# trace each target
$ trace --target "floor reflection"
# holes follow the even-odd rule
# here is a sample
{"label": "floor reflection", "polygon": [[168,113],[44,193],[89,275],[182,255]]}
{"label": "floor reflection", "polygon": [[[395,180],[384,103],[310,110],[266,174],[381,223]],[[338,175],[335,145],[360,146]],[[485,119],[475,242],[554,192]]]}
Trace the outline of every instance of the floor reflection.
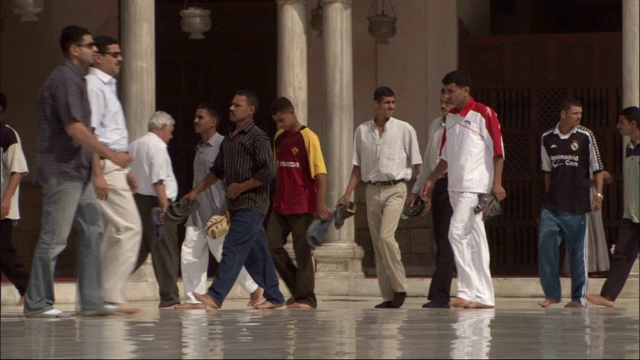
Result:
{"label": "floor reflection", "polygon": [[1,358],[252,358],[514,358],[639,358],[639,310],[609,309],[491,309],[475,310],[453,309],[404,309],[382,310],[345,302],[329,309],[311,310],[277,310],[165,311],[149,308],[137,315],[106,318],[79,317],[53,320],[27,319],[18,314],[1,314]]}

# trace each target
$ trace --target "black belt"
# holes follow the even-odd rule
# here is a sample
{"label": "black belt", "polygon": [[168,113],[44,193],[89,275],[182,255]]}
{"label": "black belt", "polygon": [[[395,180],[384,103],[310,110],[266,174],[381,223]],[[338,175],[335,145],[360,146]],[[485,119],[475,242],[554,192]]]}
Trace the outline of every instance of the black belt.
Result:
{"label": "black belt", "polygon": [[389,186],[405,182],[407,181],[403,179],[399,180],[394,180],[384,181],[372,182],[368,182],[368,184],[379,186]]}

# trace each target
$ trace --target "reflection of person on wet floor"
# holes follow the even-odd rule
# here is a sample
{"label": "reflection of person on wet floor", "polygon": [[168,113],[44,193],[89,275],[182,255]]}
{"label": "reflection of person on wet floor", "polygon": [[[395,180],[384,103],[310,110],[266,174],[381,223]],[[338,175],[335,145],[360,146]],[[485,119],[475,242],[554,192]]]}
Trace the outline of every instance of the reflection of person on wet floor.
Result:
{"label": "reflection of person on wet floor", "polygon": [[620,114],[617,126],[622,136],[628,136],[629,140],[625,147],[623,165],[623,187],[624,211],[622,223],[619,229],[619,234],[611,261],[609,273],[599,295],[587,295],[587,300],[596,305],[613,307],[618,296],[622,290],[632,268],[638,257],[640,242],[640,189],[638,185],[640,181],[640,107],[626,107]]}
{"label": "reflection of person on wet floor", "polygon": [[[572,284],[571,301],[564,307],[584,307],[586,303],[585,294],[587,283],[587,272],[585,259],[586,243],[587,212],[602,208],[603,167],[595,137],[591,131],[580,124],[582,117],[582,105],[578,100],[569,98],[563,101],[560,108],[560,120],[555,127],[545,132],[541,139],[541,157],[544,174],[546,193],[542,206],[540,217],[538,247],[540,280],[546,299],[538,303],[543,309],[561,301],[561,289],[558,271],[560,251],[560,240],[564,237],[569,254]],[[591,172],[596,182],[596,195],[591,200]]]}
{"label": "reflection of person on wet floor", "polygon": [[[453,213],[448,193],[448,185],[447,172],[437,180],[429,202],[425,206],[425,211],[431,210],[434,237],[436,244],[436,254],[435,269],[431,281],[428,296],[429,302],[423,305],[424,308],[449,308],[451,284],[455,266],[453,252],[448,236],[450,220]],[[422,187],[438,163],[445,125],[446,115],[453,107],[449,102],[445,91],[441,88],[440,101],[440,109],[443,115],[433,120],[430,125],[428,135],[428,141],[424,155],[422,171],[418,177],[411,193],[408,198],[408,203],[413,204],[419,195]]]}
{"label": "reflection of person on wet floor", "polygon": [[474,100],[470,95],[471,78],[465,71],[457,70],[447,74],[442,81],[450,103],[456,107],[447,114],[441,158],[438,164],[423,186],[421,195],[425,201],[431,197],[435,182],[448,170],[448,187],[453,213],[449,229],[449,238],[455,257],[458,285],[457,298],[449,304],[454,307],[481,308],[493,307],[496,303],[489,265],[490,255],[483,221],[482,213],[474,214],[474,208],[478,203],[478,194],[491,193],[499,202],[506,197],[506,192],[502,185],[502,172],[504,160],[504,149],[499,121],[496,112],[489,107]]}

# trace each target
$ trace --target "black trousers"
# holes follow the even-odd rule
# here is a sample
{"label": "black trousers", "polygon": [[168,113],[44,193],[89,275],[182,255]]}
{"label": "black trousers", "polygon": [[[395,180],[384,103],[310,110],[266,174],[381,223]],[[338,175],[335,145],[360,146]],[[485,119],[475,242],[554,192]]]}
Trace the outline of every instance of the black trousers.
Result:
{"label": "black trousers", "polygon": [[622,290],[636,259],[638,258],[640,243],[640,223],[635,223],[628,219],[623,219],[623,223],[619,229],[619,235],[615,246],[615,250],[612,256],[609,273],[601,291],[601,296],[610,298],[614,302]]}
{"label": "black trousers", "polygon": [[165,219],[162,239],[155,240],[153,234],[153,225],[151,215],[153,208],[159,206],[158,198],[154,196],[135,194],[134,197],[141,218],[143,229],[143,236],[137,263],[134,271],[138,269],[146,260],[150,252],[151,253],[153,270],[159,287],[160,307],[166,307],[180,303],[180,297],[177,282],[180,266],[180,245],[178,240],[177,223],[170,222]]}
{"label": "black trousers", "polygon": [[[306,214],[284,215],[273,211],[270,216],[267,232],[270,252],[277,271],[291,293],[296,302],[303,303],[315,308],[317,307],[317,300],[314,292],[315,282],[315,274],[313,262],[312,249],[306,240],[306,230],[314,219],[314,215]],[[292,234],[293,246],[297,267],[293,262],[284,246],[287,241],[288,234]]]}
{"label": "black trousers", "polygon": [[11,282],[12,282],[19,292],[20,296],[24,296],[29,279],[30,273],[19,260],[16,249],[13,245],[12,240],[12,236],[13,220],[9,219],[2,219],[0,222],[0,269]]}
{"label": "black trousers", "polygon": [[448,191],[448,179],[445,177],[436,181],[432,194],[431,201],[431,211],[433,223],[436,246],[436,262],[435,271],[432,277],[428,295],[428,299],[432,301],[441,301],[447,303],[450,301],[451,284],[455,266],[454,254],[448,238],[449,226],[453,211],[449,198]]}

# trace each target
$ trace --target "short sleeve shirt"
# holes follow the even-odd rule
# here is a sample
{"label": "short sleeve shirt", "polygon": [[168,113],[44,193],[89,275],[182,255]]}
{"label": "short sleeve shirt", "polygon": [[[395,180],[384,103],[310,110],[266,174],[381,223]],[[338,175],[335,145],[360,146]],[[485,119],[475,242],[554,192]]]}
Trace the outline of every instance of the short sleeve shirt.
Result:
{"label": "short sleeve shirt", "polygon": [[[19,173],[25,175],[28,173],[28,166],[21,146],[21,142],[17,132],[10,127],[3,123],[0,123],[0,139],[2,151],[2,167],[1,182],[2,197],[4,197],[5,191],[9,183],[9,180],[12,173]],[[6,218],[14,220],[20,219],[19,208],[19,184],[11,200],[9,212]]]}
{"label": "short sleeve shirt", "polygon": [[550,173],[551,179],[549,189],[543,201],[542,207],[550,210],[577,213],[591,212],[591,173],[596,174],[604,170],[595,137],[590,130],[582,126],[577,126],[568,134],[561,134],[557,126],[544,133],[541,139],[541,151],[542,171]]}
{"label": "short sleeve shirt", "polygon": [[624,188],[623,192],[624,204],[624,211],[623,218],[628,219],[635,223],[640,223],[640,141],[634,145],[629,141],[625,149],[623,164],[623,180]]}
{"label": "short sleeve shirt", "polygon": [[40,115],[38,148],[35,181],[41,184],[45,184],[52,175],[62,173],[67,177],[81,181],[88,182],[91,174],[92,152],[79,144],[65,131],[65,124],[74,121],[79,121],[89,129],[91,128],[91,112],[83,70],[66,58],[63,63],[57,66],[44,83],[38,96],[37,105]]}
{"label": "short sleeve shirt", "polygon": [[[220,180],[197,195],[196,199],[199,203],[199,207],[196,213],[202,225],[206,224],[209,218],[214,215],[223,215],[226,209],[225,184],[223,180]],[[196,146],[196,150],[193,167],[194,171],[193,184],[194,187],[205,178],[218,155],[221,144],[224,138],[221,134],[216,133],[205,143],[201,142]]]}
{"label": "short sleeve shirt", "polygon": [[317,185],[315,181],[316,174],[327,174],[326,168],[318,136],[304,125],[299,131],[279,131],[275,137],[274,151],[277,173],[277,187],[272,210],[285,215],[300,214],[309,214],[316,215],[317,197]]}
{"label": "short sleeve shirt", "polygon": [[392,117],[387,122],[381,137],[373,119],[361,124],[356,130],[354,138],[354,150],[352,158],[352,165],[361,167],[361,180],[365,182],[374,182],[394,180],[409,180],[412,175],[412,166],[422,163],[416,132],[410,124]]}
{"label": "short sleeve shirt", "polygon": [[144,195],[153,196],[157,195],[153,186],[156,182],[163,181],[165,188],[167,198],[171,200],[175,200],[178,194],[178,190],[177,181],[173,172],[171,160],[167,148],[167,144],[154,133],[148,131],[148,133],[131,143],[129,147],[133,161],[130,168],[138,180],[138,193]]}

